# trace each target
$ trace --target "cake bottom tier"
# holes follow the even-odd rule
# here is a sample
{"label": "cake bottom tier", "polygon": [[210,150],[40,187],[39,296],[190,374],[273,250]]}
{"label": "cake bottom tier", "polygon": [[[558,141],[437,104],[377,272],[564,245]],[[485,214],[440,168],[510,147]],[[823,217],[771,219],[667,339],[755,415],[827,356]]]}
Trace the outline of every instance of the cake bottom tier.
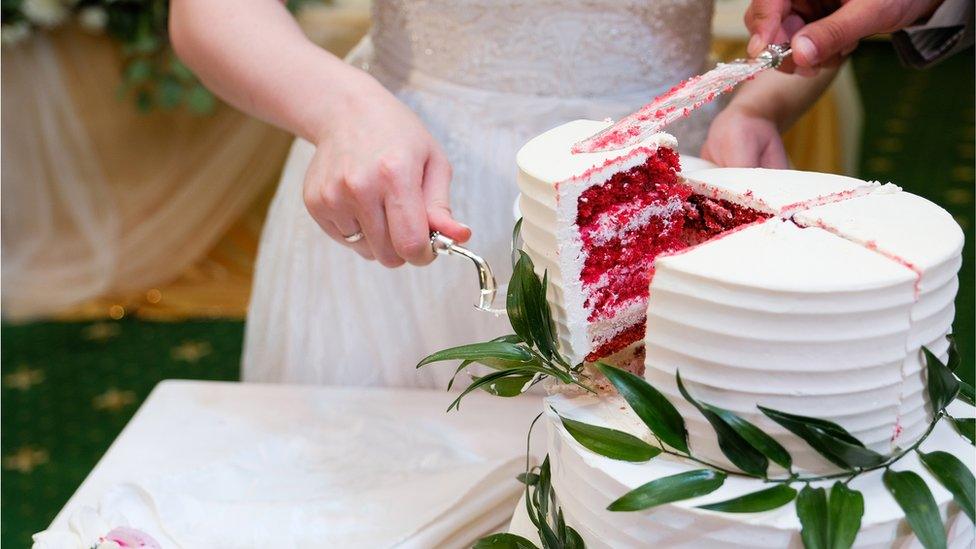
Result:
{"label": "cake bottom tier", "polygon": [[[719,490],[708,495],[639,512],[612,512],[605,509],[610,503],[627,492],[654,479],[700,468],[698,464],[662,456],[645,463],[634,464],[608,459],[585,449],[572,438],[547,405],[548,448],[554,491],[567,523],[578,531],[589,548],[659,547],[718,548],[802,548],[799,523],[792,503],[768,512],[735,514],[714,512],[695,508],[700,505],[728,499],[767,487],[760,480],[731,476]],[[921,547],[906,521],[903,513],[883,485],[880,470],[859,476],[849,486],[864,493],[865,511],[855,547],[886,548]],[[646,430],[632,423],[623,400],[587,396],[572,398],[556,395],[546,402],[565,416],[589,423],[613,427],[640,436],[646,435]],[[974,525],[952,500],[951,496],[925,469],[914,454],[909,454],[892,467],[897,470],[912,470],[921,475],[932,491],[946,527],[949,547],[972,547],[974,543]],[[943,450],[958,456],[971,465],[972,447],[945,422],[941,422],[922,446],[923,451]],[[525,513],[524,501],[519,503],[512,525],[513,532],[538,542],[537,536]],[[949,410],[959,417],[973,417],[973,408],[957,403]]]}

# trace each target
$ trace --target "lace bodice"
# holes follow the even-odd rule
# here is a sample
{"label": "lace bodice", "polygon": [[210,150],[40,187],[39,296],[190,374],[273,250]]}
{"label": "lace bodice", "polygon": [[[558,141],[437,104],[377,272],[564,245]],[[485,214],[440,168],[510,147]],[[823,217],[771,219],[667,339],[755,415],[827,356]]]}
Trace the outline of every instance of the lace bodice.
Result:
{"label": "lace bodice", "polygon": [[371,36],[376,56],[370,61],[383,64],[383,71],[401,74],[418,73],[443,81],[484,90],[548,96],[577,97],[616,97],[661,89],[700,71],[708,50],[713,1],[707,0],[374,0]]}

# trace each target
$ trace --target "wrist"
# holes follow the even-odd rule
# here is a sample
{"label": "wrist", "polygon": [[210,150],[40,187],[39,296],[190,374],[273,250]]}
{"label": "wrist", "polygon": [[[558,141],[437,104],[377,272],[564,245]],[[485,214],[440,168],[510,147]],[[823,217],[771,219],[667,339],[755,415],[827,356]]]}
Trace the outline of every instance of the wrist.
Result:
{"label": "wrist", "polygon": [[776,112],[776,109],[769,105],[758,105],[748,101],[732,101],[723,112],[728,116],[733,116],[753,119],[757,119],[765,121],[776,127],[778,131],[783,132],[781,119]]}
{"label": "wrist", "polygon": [[370,104],[374,105],[378,95],[388,92],[368,73],[339,61],[344,66],[338,70],[329,72],[328,81],[324,81],[320,87],[307,98],[309,108],[303,116],[298,132],[301,137],[314,144],[318,145],[329,139],[336,133],[338,125],[349,116],[353,116],[368,109]]}

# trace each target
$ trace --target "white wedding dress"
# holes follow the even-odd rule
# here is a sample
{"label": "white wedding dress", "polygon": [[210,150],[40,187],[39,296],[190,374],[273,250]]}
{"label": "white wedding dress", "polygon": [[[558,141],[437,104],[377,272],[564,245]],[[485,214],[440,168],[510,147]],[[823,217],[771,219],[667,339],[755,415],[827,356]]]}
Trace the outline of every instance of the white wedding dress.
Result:
{"label": "white wedding dress", "polygon": [[[516,188],[514,156],[519,147],[533,136],[572,119],[622,117],[669,87],[704,68],[710,41],[712,0],[374,0],[372,33],[349,55],[349,61],[369,72],[418,114],[446,150],[454,169],[451,201],[457,219],[473,227],[473,236],[467,246],[490,262],[500,283],[506,282],[511,271],[509,250]],[[244,380],[327,384],[444,387],[454,369],[442,364],[415,370],[415,363],[430,352],[511,332],[506,319],[473,309],[479,290],[474,267],[462,257],[441,257],[425,268],[407,266],[391,270],[363,259],[321,232],[302,203],[302,181],[314,149],[309,142],[295,140],[264,228],[247,322],[242,371]],[[714,110],[705,109],[668,130],[677,135],[682,153],[697,154]]]}

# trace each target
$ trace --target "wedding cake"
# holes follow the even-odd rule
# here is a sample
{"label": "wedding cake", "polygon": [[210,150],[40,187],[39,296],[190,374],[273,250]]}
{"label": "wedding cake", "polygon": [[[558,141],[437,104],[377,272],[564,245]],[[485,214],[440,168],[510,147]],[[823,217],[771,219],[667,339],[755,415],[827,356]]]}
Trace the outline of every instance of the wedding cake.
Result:
{"label": "wedding cake", "polygon": [[[835,175],[784,170],[722,168],[682,171],[674,137],[663,132],[624,150],[578,154],[570,151],[575,143],[609,125],[605,122],[580,120],[553,129],[529,141],[517,155],[523,247],[540,277],[548,277],[548,296],[561,352],[571,363],[606,360],[640,376],[670,401],[683,418],[690,455],[713,464],[736,470],[715,434],[713,409],[726,410],[765,432],[793,458],[790,464],[769,463],[768,476],[834,476],[843,469],[759,407],[827,421],[880,455],[911,447],[933,424],[922,347],[946,362],[963,238],[959,225],[941,207],[895,186]],[[552,484],[565,520],[589,547],[801,547],[801,525],[791,505],[760,513],[722,513],[697,507],[764,488],[763,478],[730,477],[720,492],[630,513],[606,510],[612,501],[650,481],[701,467],[690,460],[665,454],[641,463],[620,462],[594,453],[570,434],[561,418],[570,418],[662,443],[621,396],[565,393],[549,397],[546,416]],[[869,501],[854,545],[868,547],[913,546],[919,543],[877,471],[857,475],[850,483]],[[891,468],[915,471],[929,482],[952,548],[973,545],[973,523],[912,454]],[[943,422],[936,424],[921,448],[935,447],[960,457],[972,455],[972,446]],[[948,412],[966,407],[954,402]]]}

